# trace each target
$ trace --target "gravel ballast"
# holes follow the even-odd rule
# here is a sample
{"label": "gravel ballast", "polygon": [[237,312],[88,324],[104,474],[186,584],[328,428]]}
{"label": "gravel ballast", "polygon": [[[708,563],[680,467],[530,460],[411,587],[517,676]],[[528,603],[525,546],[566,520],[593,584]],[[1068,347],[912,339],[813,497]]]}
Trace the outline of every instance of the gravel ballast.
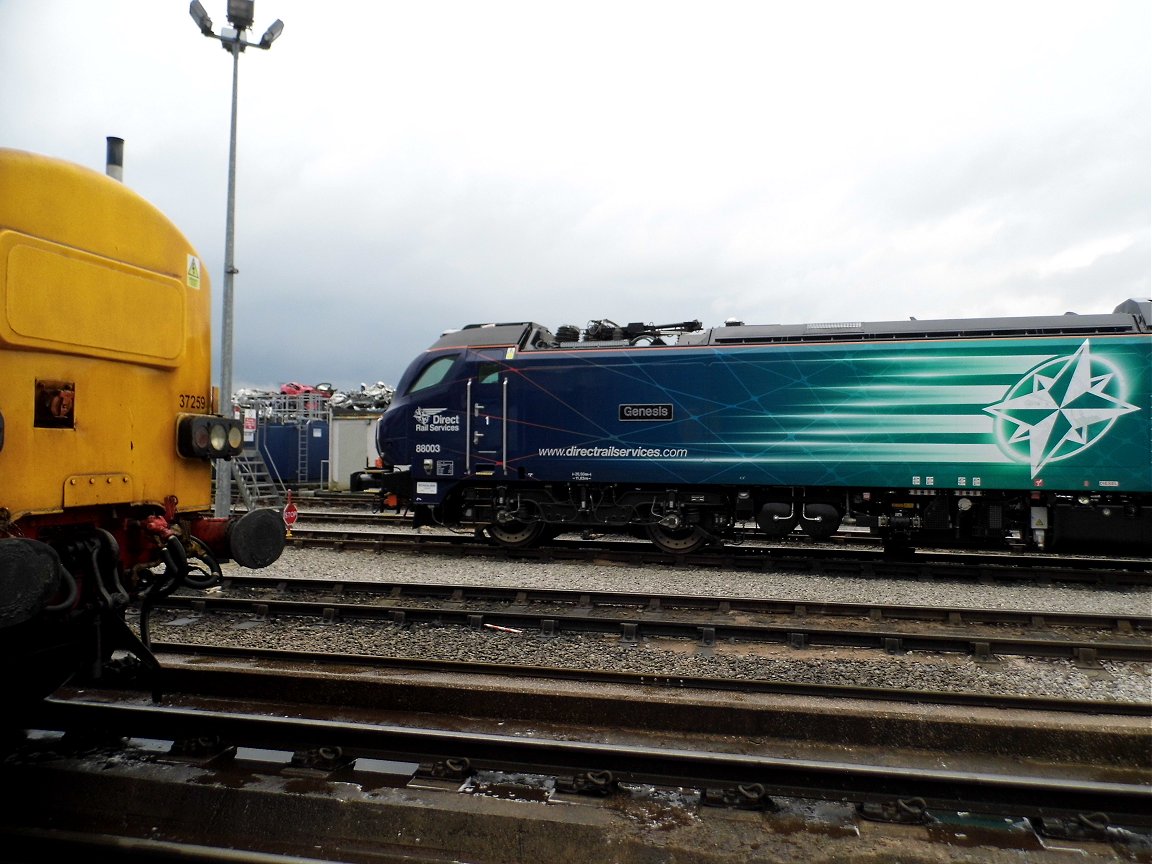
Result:
{"label": "gravel ballast", "polygon": [[[889,654],[869,649],[827,649],[721,643],[711,650],[699,650],[693,641],[660,639],[623,643],[615,637],[575,634],[546,637],[533,630],[516,633],[455,627],[353,623],[335,626],[312,620],[281,618],[237,627],[234,620],[210,616],[190,621],[156,613],[151,623],[154,639],[349,653],[619,671],[666,676],[722,676],[745,679],[1112,701],[1152,703],[1152,665],[1106,662],[1086,668],[1069,661],[1005,657],[989,664],[961,654]],[[1110,614],[1149,615],[1152,593],[1146,589],[1108,590],[1058,585],[1012,585],[822,576],[805,573],[728,571],[666,566],[514,561],[288,547],[278,562],[256,573],[265,577],[450,584],[546,589],[643,592],[784,599],[808,602],[847,602],[922,605],[945,604],[951,607]],[[225,576],[249,572],[225,564]]]}

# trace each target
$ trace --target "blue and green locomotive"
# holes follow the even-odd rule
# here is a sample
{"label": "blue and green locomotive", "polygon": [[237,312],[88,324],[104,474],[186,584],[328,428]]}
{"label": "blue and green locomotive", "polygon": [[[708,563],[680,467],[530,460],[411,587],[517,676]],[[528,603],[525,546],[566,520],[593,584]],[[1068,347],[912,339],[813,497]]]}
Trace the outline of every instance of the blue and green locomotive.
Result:
{"label": "blue and green locomotive", "polygon": [[821,540],[845,525],[865,526],[895,548],[1008,541],[1036,548],[1094,547],[1148,554],[1152,539],[1152,302],[1129,299],[1109,314],[786,325],[727,324],[705,330],[696,322],[657,326],[599,321],[551,330],[532,322],[472,325],[446,333],[408,367],[377,430],[384,495],[413,510],[415,522],[484,529],[500,545],[525,546],[565,531],[624,531],[645,535],[663,550],[679,554],[752,536],[782,538],[796,531]]}

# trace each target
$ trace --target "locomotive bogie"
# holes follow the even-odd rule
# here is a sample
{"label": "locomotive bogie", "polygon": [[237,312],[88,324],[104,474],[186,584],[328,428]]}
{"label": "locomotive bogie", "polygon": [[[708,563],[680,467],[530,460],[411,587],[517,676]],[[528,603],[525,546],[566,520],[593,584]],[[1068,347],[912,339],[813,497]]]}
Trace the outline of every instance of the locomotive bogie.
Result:
{"label": "locomotive bogie", "polygon": [[665,551],[681,552],[749,537],[828,539],[843,527],[866,528],[894,548],[923,545],[1009,544],[1043,548],[1100,542],[1152,552],[1152,423],[1152,344],[1149,301],[1127,301],[1109,315],[805,325],[729,326],[703,330],[694,322],[645,340],[572,339],[571,327],[562,341],[536,323],[495,324],[448,332],[407,370],[377,431],[384,492],[414,506],[424,521],[483,528],[498,542],[523,546],[557,531],[623,529],[648,536]]}

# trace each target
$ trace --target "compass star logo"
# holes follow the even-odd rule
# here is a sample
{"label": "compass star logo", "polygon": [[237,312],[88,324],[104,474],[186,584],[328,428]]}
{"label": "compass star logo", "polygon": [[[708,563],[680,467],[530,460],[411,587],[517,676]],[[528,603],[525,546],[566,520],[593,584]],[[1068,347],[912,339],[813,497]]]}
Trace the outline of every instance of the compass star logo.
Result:
{"label": "compass star logo", "polygon": [[1110,362],[1092,355],[1087,339],[1074,354],[1051,359],[1034,368],[1010,389],[1002,401],[983,410],[996,418],[997,440],[1008,455],[1030,464],[1032,478],[1047,464],[1068,458],[1084,450],[1102,438],[1120,416],[1141,409],[1123,399],[1125,387],[1121,373]]}

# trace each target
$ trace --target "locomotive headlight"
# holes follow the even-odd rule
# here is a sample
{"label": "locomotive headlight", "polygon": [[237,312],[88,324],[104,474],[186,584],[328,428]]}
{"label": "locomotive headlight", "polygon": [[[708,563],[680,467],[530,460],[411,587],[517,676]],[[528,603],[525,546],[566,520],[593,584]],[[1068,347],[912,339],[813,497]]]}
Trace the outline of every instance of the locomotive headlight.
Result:
{"label": "locomotive headlight", "polygon": [[957,500],[957,506],[960,512],[967,512],[973,507],[972,501],[968,498],[964,497]]}
{"label": "locomotive headlight", "polygon": [[243,432],[241,421],[233,419],[218,419],[212,429],[212,444],[213,456],[229,459],[241,453],[243,448]]}
{"label": "locomotive headlight", "polygon": [[213,423],[210,432],[210,442],[212,451],[218,454],[223,453],[228,445],[228,431],[223,423]]}
{"label": "locomotive headlight", "polygon": [[178,420],[177,433],[177,449],[180,455],[190,458],[231,458],[242,451],[243,441],[243,431],[240,421],[208,415],[181,415]]}
{"label": "locomotive headlight", "polygon": [[210,439],[210,422],[213,418],[200,415],[182,415],[178,418],[177,431],[177,450],[180,455],[191,458],[201,458],[209,455]]}

